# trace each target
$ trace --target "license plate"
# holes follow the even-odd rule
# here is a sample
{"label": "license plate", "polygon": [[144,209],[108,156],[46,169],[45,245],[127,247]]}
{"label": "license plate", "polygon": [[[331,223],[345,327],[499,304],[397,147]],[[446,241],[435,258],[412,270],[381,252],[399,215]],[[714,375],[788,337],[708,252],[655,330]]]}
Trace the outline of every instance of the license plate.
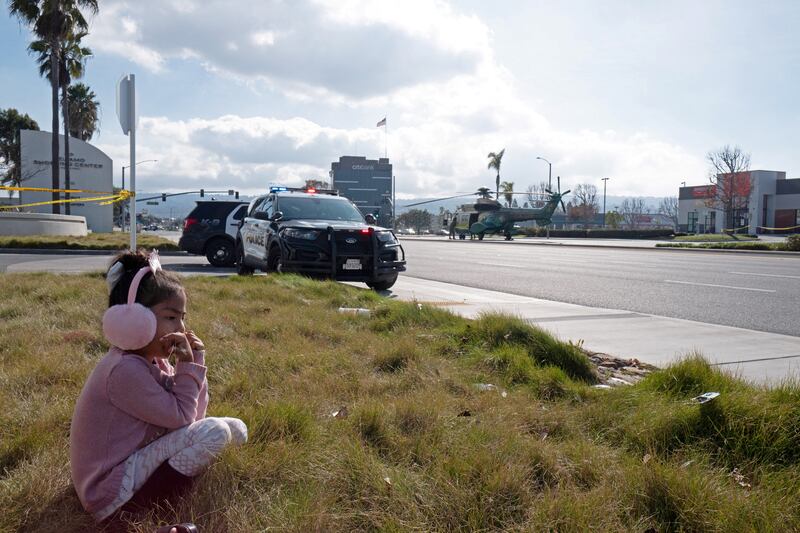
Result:
{"label": "license plate", "polygon": [[347,259],[343,265],[343,270],[361,270],[362,268],[360,259]]}

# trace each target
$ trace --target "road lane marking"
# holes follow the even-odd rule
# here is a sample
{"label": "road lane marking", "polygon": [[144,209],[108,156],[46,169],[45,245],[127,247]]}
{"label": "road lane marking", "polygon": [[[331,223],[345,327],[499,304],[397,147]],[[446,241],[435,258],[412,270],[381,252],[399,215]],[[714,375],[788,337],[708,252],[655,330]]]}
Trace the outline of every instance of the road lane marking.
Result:
{"label": "road lane marking", "polygon": [[796,279],[800,279],[800,276],[787,275],[767,274],[760,273],[744,272],[729,272],[729,274],[748,275],[754,276],[773,277],[783,278]]}
{"label": "road lane marking", "polygon": [[523,268],[527,268],[529,267],[517,264],[498,263],[486,262],[479,262],[476,264],[487,266],[498,266],[502,267]]}
{"label": "road lane marking", "polygon": [[760,292],[774,293],[777,291],[775,290],[742,287],[723,285],[692,282],[672,280],[664,280],[664,282],[669,283],[711,287],[732,289],[739,290],[755,291]]}

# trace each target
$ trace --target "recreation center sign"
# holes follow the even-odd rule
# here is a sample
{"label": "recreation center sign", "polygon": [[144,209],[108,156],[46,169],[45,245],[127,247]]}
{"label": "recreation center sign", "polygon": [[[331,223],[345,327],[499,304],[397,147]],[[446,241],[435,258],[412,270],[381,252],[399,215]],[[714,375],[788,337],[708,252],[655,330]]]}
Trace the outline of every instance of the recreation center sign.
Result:
{"label": "recreation center sign", "polygon": [[[70,184],[64,184],[65,159],[64,155],[64,136],[59,134],[60,148],[60,166],[61,172],[59,178],[60,188],[91,190],[111,193],[113,189],[112,178],[113,162],[103,151],[85,142],[70,136]],[[22,187],[52,188],[51,172],[51,133],[44,131],[20,130]],[[85,216],[88,229],[94,232],[111,232],[113,228],[113,205],[99,205],[95,202],[72,202],[70,215]],[[41,192],[21,191],[21,203],[32,203],[52,200],[52,192]],[[52,213],[52,204],[27,208],[30,212]],[[80,197],[82,194],[73,194],[72,197]],[[98,194],[85,194],[90,197]],[[60,211],[64,212],[63,203]]]}

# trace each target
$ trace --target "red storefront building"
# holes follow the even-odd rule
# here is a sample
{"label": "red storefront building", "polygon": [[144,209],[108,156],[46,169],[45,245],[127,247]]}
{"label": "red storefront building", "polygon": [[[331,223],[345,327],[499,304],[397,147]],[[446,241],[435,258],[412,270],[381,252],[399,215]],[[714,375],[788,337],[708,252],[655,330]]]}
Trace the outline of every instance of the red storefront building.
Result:
{"label": "red storefront building", "polygon": [[690,233],[719,233],[725,231],[754,234],[761,233],[800,233],[800,179],[786,179],[786,172],[776,171],[753,170],[729,176],[720,176],[715,184],[680,187],[679,192],[679,230]]}

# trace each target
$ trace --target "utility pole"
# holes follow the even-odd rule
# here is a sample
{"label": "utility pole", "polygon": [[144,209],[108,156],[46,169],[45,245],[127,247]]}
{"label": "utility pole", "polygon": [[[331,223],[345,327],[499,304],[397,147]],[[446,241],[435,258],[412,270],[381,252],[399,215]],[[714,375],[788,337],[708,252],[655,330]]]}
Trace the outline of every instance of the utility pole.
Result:
{"label": "utility pole", "polygon": [[[159,160],[153,159],[139,161],[122,167],[122,189],[125,190],[125,170],[139,164],[149,162],[156,162]],[[125,215],[126,209],[126,205],[128,201],[121,203],[121,210],[122,222],[120,226],[123,232],[124,231]]]}
{"label": "utility pole", "polygon": [[606,194],[607,182],[609,178],[605,177],[607,178],[602,178],[602,181],[604,181],[604,188],[603,207],[603,228],[607,227],[606,226]]}

